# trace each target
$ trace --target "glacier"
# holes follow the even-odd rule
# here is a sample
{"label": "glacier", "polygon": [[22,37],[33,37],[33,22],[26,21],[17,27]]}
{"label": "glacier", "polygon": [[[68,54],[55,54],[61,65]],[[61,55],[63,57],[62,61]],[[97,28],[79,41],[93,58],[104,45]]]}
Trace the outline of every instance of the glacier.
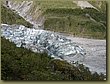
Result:
{"label": "glacier", "polygon": [[85,49],[84,49],[80,46],[78,46],[75,42],[70,40],[63,36],[51,31],[48,31],[40,29],[36,29],[32,28],[34,29],[26,28],[26,27],[22,25],[18,25],[14,24],[14,25],[1,24],[1,29],[2,33],[1,36],[7,38],[5,39],[9,39],[10,42],[14,42],[15,43],[17,47],[22,47],[32,50],[34,52],[38,52],[42,53],[43,52],[47,52],[49,56],[51,56],[55,58],[56,59],[62,59],[66,56],[72,56],[72,57],[76,56],[80,56],[80,60],[76,59],[73,61],[77,60],[75,61],[81,61],[84,57],[86,53]]}

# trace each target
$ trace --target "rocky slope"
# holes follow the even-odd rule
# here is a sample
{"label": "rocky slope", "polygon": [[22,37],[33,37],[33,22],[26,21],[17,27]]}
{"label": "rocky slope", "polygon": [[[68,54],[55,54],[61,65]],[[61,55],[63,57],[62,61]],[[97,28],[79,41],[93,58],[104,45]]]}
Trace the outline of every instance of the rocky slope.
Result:
{"label": "rocky slope", "polygon": [[11,1],[5,2],[4,0],[3,4],[5,4],[3,5],[8,7],[12,10],[13,10],[27,21],[34,25],[35,28],[38,28],[38,26],[42,26],[43,25],[44,17],[42,15],[42,10],[41,12],[40,7],[36,6],[36,4],[32,1]]}

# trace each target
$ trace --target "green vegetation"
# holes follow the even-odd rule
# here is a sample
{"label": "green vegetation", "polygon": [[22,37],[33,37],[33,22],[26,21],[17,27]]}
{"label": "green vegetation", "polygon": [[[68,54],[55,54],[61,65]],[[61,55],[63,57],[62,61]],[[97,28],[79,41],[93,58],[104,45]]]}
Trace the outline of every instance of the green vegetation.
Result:
{"label": "green vegetation", "polygon": [[99,39],[105,39],[106,37],[106,29],[107,25],[106,20],[107,22],[106,13],[106,2],[104,1],[89,1],[89,3],[90,3],[98,9],[100,11],[94,10],[96,9],[89,8],[83,9],[83,10],[74,3],[73,4],[73,0],[38,0],[34,3],[39,7],[40,7],[40,9],[45,17],[44,29],[47,30],[55,31],[57,32],[61,32],[74,35],[80,37],[92,38]]}
{"label": "green vegetation", "polygon": [[45,29],[59,32],[65,32],[69,34],[72,34],[76,36],[83,37],[92,38],[105,39],[106,37],[106,13],[103,13],[91,8],[87,8],[82,10],[83,9],[78,8],[74,9],[69,8],[71,9],[63,8],[59,8],[55,9],[47,9],[47,10],[44,14],[46,18],[44,25],[44,27]]}
{"label": "green vegetation", "polygon": [[23,25],[27,27],[32,28],[33,25],[26,21],[21,17],[17,14],[14,13],[14,12],[7,8],[2,5],[1,6],[1,23],[8,24],[16,24]]}
{"label": "green vegetation", "polygon": [[40,7],[41,7],[42,12],[43,10],[46,11],[44,10],[49,9],[52,8],[50,9],[61,8],[70,8],[75,9],[73,8],[78,8],[76,4],[72,2],[74,1],[72,0],[38,0],[34,2],[36,3],[35,4]]}
{"label": "green vegetation", "polygon": [[106,20],[107,22],[106,13],[106,5],[107,5],[105,1],[89,1],[89,3],[90,3],[98,9],[100,11],[94,10],[96,9],[89,8],[83,9],[83,10],[74,3],[73,4],[73,0],[38,0],[35,2],[35,6],[36,4],[40,9],[45,17],[44,29],[47,30],[55,31],[57,32],[61,32],[74,35],[80,37],[92,38],[99,39],[106,39],[106,29],[107,25]]}
{"label": "green vegetation", "polygon": [[72,65],[68,63],[65,61],[55,60],[49,56],[45,53],[34,53],[30,50],[29,50],[22,48],[17,48],[14,43],[12,43],[7,40],[3,38],[1,38],[1,44],[2,42],[1,49],[1,79],[4,80],[104,80],[105,76],[102,74],[100,74],[100,75],[96,73],[92,74],[89,70],[90,69],[81,64],[77,64],[77,66]]}

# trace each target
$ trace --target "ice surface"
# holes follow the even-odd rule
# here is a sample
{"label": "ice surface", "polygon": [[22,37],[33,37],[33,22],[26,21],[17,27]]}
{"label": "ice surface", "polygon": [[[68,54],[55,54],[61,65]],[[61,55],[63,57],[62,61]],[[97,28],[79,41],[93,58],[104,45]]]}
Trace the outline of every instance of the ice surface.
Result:
{"label": "ice surface", "polygon": [[42,52],[46,51],[50,56],[56,57],[56,56],[62,59],[63,59],[64,56],[76,56],[77,54],[81,54],[81,56],[85,55],[85,50],[73,42],[69,39],[67,39],[67,38],[60,35],[59,34],[44,30],[37,29],[39,30],[34,29],[30,29],[25,27],[26,26],[20,25],[10,25],[2,24],[2,29],[1,27],[2,35],[2,36],[6,38],[7,39],[8,39],[16,44],[17,47],[24,47],[30,49],[35,52]]}

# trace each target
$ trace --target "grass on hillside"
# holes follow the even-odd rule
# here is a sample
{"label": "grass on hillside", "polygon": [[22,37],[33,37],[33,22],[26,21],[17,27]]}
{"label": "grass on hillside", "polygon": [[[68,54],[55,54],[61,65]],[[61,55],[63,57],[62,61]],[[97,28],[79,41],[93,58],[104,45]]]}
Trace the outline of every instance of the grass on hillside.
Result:
{"label": "grass on hillside", "polygon": [[50,9],[51,7],[51,9],[60,8],[70,8],[75,9],[73,8],[78,8],[76,4],[72,2],[74,1],[72,0],[37,0],[35,3],[39,6],[40,6],[42,10]]}
{"label": "grass on hillside", "polygon": [[88,1],[88,2],[98,9],[100,10],[98,11],[105,12],[106,12],[107,8],[107,2],[105,1]]}
{"label": "grass on hillside", "polygon": [[[101,39],[105,39],[106,37],[106,14],[98,12],[97,10],[91,9],[87,9],[89,8],[81,10],[80,8],[73,9],[59,8],[57,9],[47,9],[47,10],[44,14],[46,18],[44,25],[44,29],[49,30],[60,32],[64,32],[70,34],[72,34],[76,36],[83,37],[92,38]],[[91,16],[86,15],[88,14]]]}
{"label": "grass on hillside", "polygon": [[[43,15],[44,15],[46,20],[45,21],[44,25],[44,29],[54,31],[66,33],[75,35],[76,36],[89,38],[102,39],[106,39],[106,29],[107,25],[106,20],[107,22],[106,13],[106,2],[103,2],[89,1],[93,6],[97,7],[100,11],[94,10],[96,9],[89,8],[81,10],[80,7],[78,7],[74,2],[73,4],[73,0],[38,0],[34,3],[38,5],[37,6],[41,7],[42,12],[43,10]],[[99,8],[100,4],[102,4],[101,7],[100,6]],[[89,16],[87,15],[85,14],[89,14]]]}
{"label": "grass on hillside", "polygon": [[2,5],[1,6],[1,23],[8,24],[14,24],[23,25],[27,27],[32,28],[34,26],[28,22],[17,14],[16,14],[11,10],[7,8]]}

